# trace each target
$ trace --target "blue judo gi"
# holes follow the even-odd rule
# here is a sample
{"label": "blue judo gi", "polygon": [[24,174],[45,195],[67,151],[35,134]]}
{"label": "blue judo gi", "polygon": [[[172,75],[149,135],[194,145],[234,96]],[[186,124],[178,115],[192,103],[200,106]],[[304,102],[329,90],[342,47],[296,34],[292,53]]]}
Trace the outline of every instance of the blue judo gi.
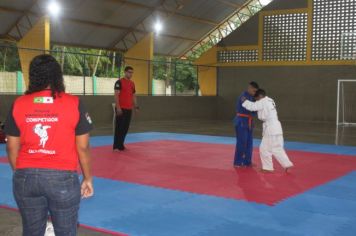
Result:
{"label": "blue judo gi", "polygon": [[252,162],[253,140],[253,118],[256,114],[255,112],[251,112],[245,109],[241,104],[246,100],[255,101],[253,97],[246,91],[239,96],[236,106],[236,112],[234,120],[235,129],[236,133],[236,146],[235,153],[234,166],[251,166]]}

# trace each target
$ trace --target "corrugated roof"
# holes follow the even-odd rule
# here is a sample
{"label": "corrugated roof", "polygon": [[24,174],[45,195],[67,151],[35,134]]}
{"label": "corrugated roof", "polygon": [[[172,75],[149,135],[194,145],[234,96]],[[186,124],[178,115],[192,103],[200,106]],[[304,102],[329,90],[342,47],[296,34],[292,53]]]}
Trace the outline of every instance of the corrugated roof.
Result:
{"label": "corrugated roof", "polygon": [[[208,33],[214,29],[248,0],[129,0],[57,0],[63,8],[59,19],[52,19],[51,38],[53,43],[77,46],[122,50],[128,50],[147,33],[153,31],[152,26],[158,18],[164,25],[164,29],[161,34],[156,36],[155,45],[155,54],[179,56],[190,48],[197,44]],[[0,36],[20,39],[40,17],[46,14],[46,7],[49,0],[0,0]]]}

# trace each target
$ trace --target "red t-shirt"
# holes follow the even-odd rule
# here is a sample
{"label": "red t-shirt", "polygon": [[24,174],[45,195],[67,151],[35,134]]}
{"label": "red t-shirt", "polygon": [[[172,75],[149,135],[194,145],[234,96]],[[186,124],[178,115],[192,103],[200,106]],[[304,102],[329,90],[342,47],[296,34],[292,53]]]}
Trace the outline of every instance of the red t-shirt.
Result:
{"label": "red t-shirt", "polygon": [[20,137],[21,146],[16,163],[16,169],[31,168],[41,168],[61,170],[77,170],[78,164],[78,154],[76,148],[76,135],[82,135],[88,133],[92,128],[91,119],[78,97],[63,93],[53,99],[49,90],[44,91],[22,96],[15,101],[5,124],[5,133],[11,136]]}
{"label": "red t-shirt", "polygon": [[135,85],[133,81],[129,79],[124,78],[120,78],[115,84],[114,89],[116,91],[120,91],[119,96],[119,104],[122,109],[132,110],[133,108],[133,97],[136,91],[135,90]]}

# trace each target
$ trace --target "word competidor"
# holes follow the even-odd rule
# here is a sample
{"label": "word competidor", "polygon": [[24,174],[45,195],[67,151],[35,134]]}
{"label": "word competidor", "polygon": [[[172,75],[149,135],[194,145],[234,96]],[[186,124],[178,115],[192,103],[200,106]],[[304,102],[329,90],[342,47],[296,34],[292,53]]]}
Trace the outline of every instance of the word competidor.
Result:
{"label": "word competidor", "polygon": [[26,123],[36,123],[40,122],[45,123],[57,122],[59,121],[58,117],[47,117],[45,118],[26,118]]}

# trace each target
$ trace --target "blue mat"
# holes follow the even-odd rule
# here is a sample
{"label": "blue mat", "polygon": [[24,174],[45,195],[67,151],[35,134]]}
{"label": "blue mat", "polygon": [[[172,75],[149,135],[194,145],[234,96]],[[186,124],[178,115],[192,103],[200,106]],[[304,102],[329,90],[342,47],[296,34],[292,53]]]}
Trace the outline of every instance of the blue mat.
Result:
{"label": "blue mat", "polygon": [[7,155],[6,152],[6,145],[4,144],[0,144],[0,158],[3,157],[5,157]]}
{"label": "blue mat", "polygon": [[[342,236],[356,235],[356,172],[352,172],[345,176],[313,189],[285,200],[272,207],[240,200],[234,200],[198,194],[189,193],[100,178],[95,178],[95,197],[82,201],[80,212],[80,223],[90,226],[128,234],[132,236],[230,236],[242,235],[263,236],[297,236],[302,235],[319,236],[325,236],[329,235]],[[225,144],[235,144],[235,138],[213,136],[149,132],[129,134],[127,138],[127,143],[161,140],[173,140]],[[286,142],[286,149],[293,150],[346,155],[356,155],[356,147],[314,144],[295,142]],[[0,164],[0,205],[16,207],[12,194],[12,172],[7,164]],[[91,138],[91,145],[95,147],[112,144],[112,136],[97,136]],[[0,145],[0,156],[5,156],[5,145]],[[258,147],[260,140],[254,140],[254,145]]]}
{"label": "blue mat", "polygon": [[[95,178],[96,197],[82,201],[80,212],[80,223],[94,227],[125,233],[134,236],[194,236],[218,236],[241,235],[286,236],[309,235],[317,236],[334,235],[354,235],[356,219],[356,198],[351,199],[351,196],[356,196],[356,171],[348,175],[294,197],[288,199],[273,207],[259,204],[204,195],[183,192],[100,178]],[[7,164],[0,164],[0,204],[12,207],[17,207],[12,197],[11,182],[11,171]],[[346,189],[334,191],[335,187],[348,187]]]}

